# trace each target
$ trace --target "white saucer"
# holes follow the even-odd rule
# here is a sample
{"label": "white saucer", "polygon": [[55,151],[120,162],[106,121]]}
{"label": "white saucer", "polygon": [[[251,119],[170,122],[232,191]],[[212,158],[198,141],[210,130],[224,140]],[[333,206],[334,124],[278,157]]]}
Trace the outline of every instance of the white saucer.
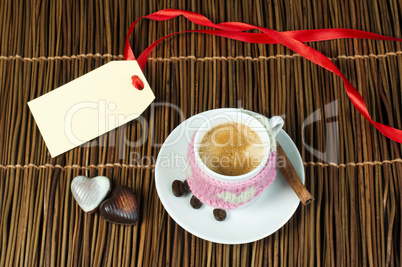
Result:
{"label": "white saucer", "polygon": [[[157,159],[155,171],[155,179],[156,187],[160,200],[171,217],[183,228],[192,234],[209,241],[226,244],[239,244],[252,242],[268,236],[278,230],[289,220],[296,210],[300,200],[277,169],[277,179],[267,188],[252,202],[240,208],[227,211],[227,219],[221,222],[216,221],[213,215],[213,207],[204,204],[199,210],[193,209],[190,205],[191,193],[181,197],[175,197],[172,192],[172,181],[177,180],[186,180],[185,164],[189,144],[192,136],[205,119],[223,111],[222,109],[207,111],[196,115],[188,119],[173,130],[162,146]],[[304,183],[304,171],[302,159],[294,143],[282,129],[276,138],[290,159],[302,182]],[[230,111],[236,109],[224,109]]]}

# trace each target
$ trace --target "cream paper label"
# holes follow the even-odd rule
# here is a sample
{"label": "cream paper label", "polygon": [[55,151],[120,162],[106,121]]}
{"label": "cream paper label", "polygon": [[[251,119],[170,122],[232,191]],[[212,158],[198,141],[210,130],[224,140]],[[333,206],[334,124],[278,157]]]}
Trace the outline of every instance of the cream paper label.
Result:
{"label": "cream paper label", "polygon": [[[145,109],[151,104],[155,97],[136,60],[129,61],[112,61],[42,96],[28,102],[29,107],[52,157],[57,156],[124,124],[140,116]],[[132,84],[132,75],[137,75],[144,84],[143,90],[136,89]]]}

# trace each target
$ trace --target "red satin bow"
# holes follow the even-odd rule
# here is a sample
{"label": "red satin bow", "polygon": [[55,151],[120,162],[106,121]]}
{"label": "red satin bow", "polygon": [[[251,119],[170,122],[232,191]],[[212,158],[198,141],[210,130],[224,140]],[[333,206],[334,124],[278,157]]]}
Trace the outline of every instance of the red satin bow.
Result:
{"label": "red satin bow", "polygon": [[[373,125],[382,133],[389,138],[397,142],[402,143],[402,130],[397,129],[378,122],[373,121],[369,113],[362,97],[356,89],[333,63],[333,62],[321,53],[303,43],[304,42],[320,41],[347,38],[369,39],[378,40],[397,41],[401,42],[402,39],[390,37],[363,31],[337,28],[333,29],[309,30],[305,30],[281,32],[266,28],[238,22],[226,22],[215,24],[205,17],[198,13],[187,11],[171,9],[165,9],[146,16],[138,18],[130,27],[126,39],[124,55],[125,60],[136,60],[129,42],[129,38],[136,24],[141,18],[145,18],[157,21],[165,21],[176,17],[182,15],[197,25],[213,28],[218,30],[195,30],[172,33],[158,40],[145,49],[139,57],[137,61],[143,71],[146,63],[151,52],[155,46],[165,39],[173,35],[183,33],[190,32],[205,33],[251,43],[275,44],[280,43],[309,60],[341,77],[345,86],[348,95],[352,103],[359,112]],[[263,33],[255,33],[243,32],[254,29],[258,29]]]}

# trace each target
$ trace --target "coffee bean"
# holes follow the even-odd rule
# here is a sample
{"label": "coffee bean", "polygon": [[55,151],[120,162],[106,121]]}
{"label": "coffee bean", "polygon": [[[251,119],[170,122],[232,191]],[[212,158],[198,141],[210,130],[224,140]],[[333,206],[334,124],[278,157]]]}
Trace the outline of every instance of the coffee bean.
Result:
{"label": "coffee bean", "polygon": [[203,204],[197,197],[193,195],[190,201],[191,206],[195,209],[199,209],[202,205]]}
{"label": "coffee bean", "polygon": [[181,197],[184,193],[184,186],[183,182],[179,180],[175,180],[172,184],[172,188],[173,194],[177,197]]}
{"label": "coffee bean", "polygon": [[214,209],[213,212],[214,216],[217,221],[222,221],[226,219],[226,211],[222,209]]}
{"label": "coffee bean", "polygon": [[191,191],[190,186],[189,188],[188,182],[186,179],[184,182],[184,189],[185,193],[190,193]]}

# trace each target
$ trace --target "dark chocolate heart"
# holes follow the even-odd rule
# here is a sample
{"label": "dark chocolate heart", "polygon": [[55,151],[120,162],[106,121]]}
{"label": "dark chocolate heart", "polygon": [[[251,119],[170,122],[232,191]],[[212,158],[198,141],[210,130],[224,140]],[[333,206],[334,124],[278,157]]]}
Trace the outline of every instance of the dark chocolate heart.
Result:
{"label": "dark chocolate heart", "polygon": [[101,204],[99,208],[100,215],[106,220],[112,223],[129,225],[136,224],[139,220],[139,209],[137,203],[136,198],[132,190],[125,186],[119,186],[113,190],[111,197],[103,202]]}

